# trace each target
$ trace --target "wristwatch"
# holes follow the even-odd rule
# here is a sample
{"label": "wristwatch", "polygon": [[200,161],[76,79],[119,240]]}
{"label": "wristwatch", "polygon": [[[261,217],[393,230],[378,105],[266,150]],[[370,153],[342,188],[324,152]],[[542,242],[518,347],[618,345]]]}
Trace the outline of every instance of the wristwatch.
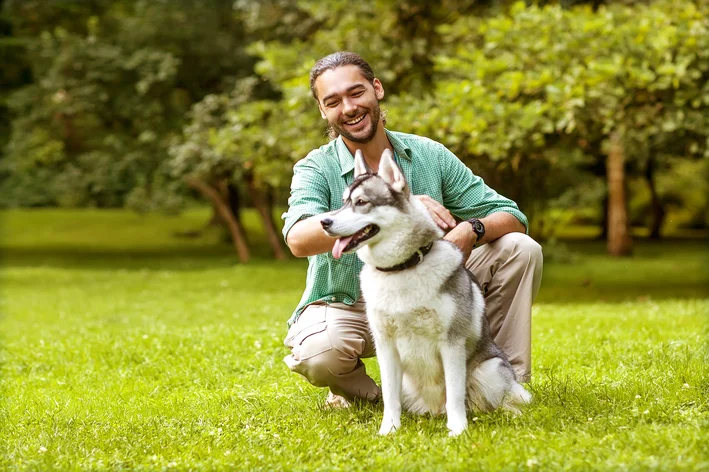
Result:
{"label": "wristwatch", "polygon": [[480,220],[476,218],[471,218],[473,219],[465,220],[472,225],[472,230],[477,234],[476,246],[485,235],[485,228],[484,224]]}

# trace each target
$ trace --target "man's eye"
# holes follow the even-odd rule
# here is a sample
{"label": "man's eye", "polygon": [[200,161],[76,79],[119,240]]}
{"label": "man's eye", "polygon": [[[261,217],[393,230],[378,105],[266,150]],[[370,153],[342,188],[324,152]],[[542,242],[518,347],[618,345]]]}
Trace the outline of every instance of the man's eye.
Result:
{"label": "man's eye", "polygon": [[355,203],[356,206],[363,206],[367,204],[368,202],[362,199],[357,199]]}
{"label": "man's eye", "polygon": [[340,103],[338,102],[330,102],[325,104],[326,107],[331,108],[335,107]]}
{"label": "man's eye", "polygon": [[357,97],[361,96],[364,92],[363,91],[359,91],[352,94],[353,97]]}

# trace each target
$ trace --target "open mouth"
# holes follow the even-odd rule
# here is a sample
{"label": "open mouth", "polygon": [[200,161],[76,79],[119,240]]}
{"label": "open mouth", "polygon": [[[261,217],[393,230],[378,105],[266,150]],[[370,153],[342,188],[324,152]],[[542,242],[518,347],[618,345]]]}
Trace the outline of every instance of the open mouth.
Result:
{"label": "open mouth", "polygon": [[332,251],[334,257],[338,259],[345,253],[350,252],[360,246],[364,242],[370,239],[380,231],[379,227],[373,224],[370,224],[352,235],[341,237],[336,241]]}
{"label": "open mouth", "polygon": [[366,116],[366,113],[363,113],[363,114],[352,120],[344,122],[345,125],[350,126],[355,126],[363,121]]}

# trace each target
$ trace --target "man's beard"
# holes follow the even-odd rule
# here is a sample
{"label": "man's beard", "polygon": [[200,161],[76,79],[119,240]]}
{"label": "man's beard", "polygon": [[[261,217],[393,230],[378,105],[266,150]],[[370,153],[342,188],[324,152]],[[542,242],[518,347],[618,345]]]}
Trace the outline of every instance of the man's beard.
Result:
{"label": "man's beard", "polygon": [[350,133],[335,123],[331,122],[329,124],[329,134],[333,139],[340,135],[352,142],[363,144],[370,142],[374,137],[377,131],[381,113],[379,103],[377,103],[370,111],[370,128],[365,136],[356,136]]}

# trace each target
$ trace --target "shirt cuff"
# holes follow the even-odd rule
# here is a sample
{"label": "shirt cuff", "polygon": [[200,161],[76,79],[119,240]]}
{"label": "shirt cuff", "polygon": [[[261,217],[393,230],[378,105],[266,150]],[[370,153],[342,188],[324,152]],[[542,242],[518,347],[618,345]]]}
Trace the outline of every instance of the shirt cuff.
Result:
{"label": "shirt cuff", "polygon": [[283,214],[282,217],[285,221],[282,231],[283,236],[287,246],[287,235],[294,225],[300,221],[308,218],[315,215],[317,213],[311,213],[305,212],[303,213],[298,213],[297,215],[293,215],[286,213]]}

